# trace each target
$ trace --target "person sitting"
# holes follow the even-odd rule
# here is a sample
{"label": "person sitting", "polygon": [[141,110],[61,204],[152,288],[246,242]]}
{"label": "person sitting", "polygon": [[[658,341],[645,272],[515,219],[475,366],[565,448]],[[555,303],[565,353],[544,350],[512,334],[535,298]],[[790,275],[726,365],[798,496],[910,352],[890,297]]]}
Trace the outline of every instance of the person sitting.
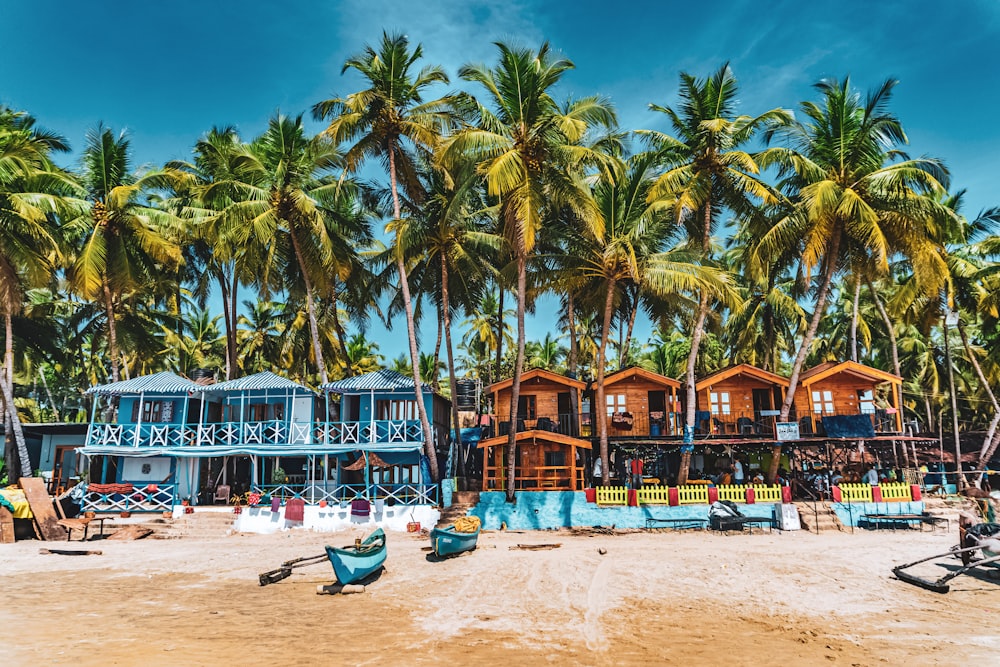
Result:
{"label": "person sitting", "polygon": [[717,486],[727,486],[732,484],[732,476],[729,470],[724,469],[721,470],[716,482]]}
{"label": "person sitting", "polygon": [[838,485],[844,481],[844,477],[839,469],[834,469],[831,478],[831,485],[835,486]]}
{"label": "person sitting", "polygon": [[763,484],[765,480],[763,473],[761,471],[757,471],[752,478],[752,484]]}

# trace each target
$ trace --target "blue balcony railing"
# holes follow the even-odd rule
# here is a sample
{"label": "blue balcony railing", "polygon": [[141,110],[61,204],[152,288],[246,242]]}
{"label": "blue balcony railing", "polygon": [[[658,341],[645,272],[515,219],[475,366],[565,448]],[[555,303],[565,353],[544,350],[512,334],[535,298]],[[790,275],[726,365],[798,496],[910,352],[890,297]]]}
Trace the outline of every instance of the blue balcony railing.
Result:
{"label": "blue balcony railing", "polygon": [[88,430],[87,446],[145,447],[271,445],[368,444],[414,442],[422,442],[423,438],[419,420],[380,420],[373,422],[324,422],[306,423],[272,420],[252,422],[231,422],[196,424],[91,424]]}

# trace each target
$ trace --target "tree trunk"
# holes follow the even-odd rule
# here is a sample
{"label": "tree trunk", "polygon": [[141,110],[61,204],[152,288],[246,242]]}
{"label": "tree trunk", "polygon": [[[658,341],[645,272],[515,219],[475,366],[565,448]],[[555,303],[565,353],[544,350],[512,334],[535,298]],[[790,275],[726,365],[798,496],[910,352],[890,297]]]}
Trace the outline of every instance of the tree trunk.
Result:
{"label": "tree trunk", "polygon": [[629,354],[638,308],[638,291],[636,291],[633,299],[629,299],[627,303],[630,309],[627,330],[624,343],[622,348],[618,365],[620,369],[624,368],[629,359]]}
{"label": "tree trunk", "polygon": [[1000,420],[1000,406],[994,393],[971,347],[964,327],[959,319],[957,326],[966,354],[976,373],[978,380],[989,398],[994,411],[987,433],[984,439],[979,464],[976,468],[983,471],[988,460],[982,457],[988,451]]}
{"label": "tree trunk", "polygon": [[42,381],[43,387],[46,393],[48,400],[53,412],[54,421],[58,422],[62,421],[59,410],[57,408],[43,369],[39,367],[39,375]]}
{"label": "tree trunk", "polygon": [[961,449],[957,401],[954,379],[954,375],[947,319],[947,314],[945,314],[942,323],[949,383],[949,389],[952,412],[952,422],[956,461],[956,480],[957,488],[959,492],[967,486],[965,477],[962,472]]}
{"label": "tree trunk", "polygon": [[[688,357],[686,371],[686,416],[681,453],[680,468],[678,472],[677,484],[682,485],[687,482],[694,439],[697,394],[696,389],[695,368],[708,311],[709,296],[707,290],[702,289],[700,296],[697,316],[691,340],[691,347]],[[705,205],[702,235],[702,243],[703,261],[707,259],[710,250],[711,238],[712,204],[710,196]]]}
{"label": "tree trunk", "polygon": [[319,335],[318,322],[314,307],[312,282],[309,275],[294,228],[289,224],[289,232],[296,258],[303,276],[307,312],[309,321],[314,355],[321,383],[325,384],[329,381]]}
{"label": "tree trunk", "polygon": [[596,361],[597,369],[596,384],[595,407],[594,411],[597,422],[600,446],[600,454],[602,465],[602,484],[608,487],[610,480],[608,425],[605,392],[605,360],[607,341],[610,334],[610,330],[616,281],[612,277],[608,283],[603,316],[601,338]]}
{"label": "tree trunk", "polygon": [[338,308],[338,301],[336,283],[335,278],[331,292],[332,308],[332,315],[334,326],[338,340],[345,362],[345,373],[347,377],[352,377],[354,373],[346,339],[346,335],[339,317]]}
{"label": "tree trunk", "polygon": [[[448,262],[446,253],[442,250],[440,254],[441,260],[442,284],[442,316],[451,395],[452,417],[454,421],[455,441],[456,453],[461,454],[462,450],[458,404],[457,406],[458,391],[451,334],[451,328]],[[464,461],[464,456],[459,458]],[[465,470],[462,471],[464,477]]]}
{"label": "tree trunk", "polygon": [[525,250],[522,246],[518,249],[517,266],[518,271],[517,282],[517,347],[513,379],[510,410],[510,425],[507,448],[507,473],[506,496],[508,502],[513,502],[515,498],[516,442],[518,411],[518,405],[520,394],[520,385],[524,362],[525,336],[526,267],[527,258]]}
{"label": "tree trunk", "polygon": [[120,381],[118,352],[117,330],[111,290],[106,275],[103,279],[103,289],[105,300],[106,315],[108,323],[108,350],[111,362],[112,376],[112,381],[116,382]]}
{"label": "tree trunk", "polygon": [[502,351],[503,346],[504,318],[504,290],[498,278],[497,286],[499,291],[497,322],[497,331],[496,336],[497,342],[496,357],[494,375],[495,381],[499,381],[501,377]]}
{"label": "tree trunk", "polygon": [[235,338],[232,334],[235,326],[231,319],[231,311],[230,302],[233,297],[230,293],[228,279],[224,270],[220,270],[218,274],[218,282],[222,299],[226,344],[226,381],[230,380],[235,377],[234,373],[235,357],[234,352]]}
{"label": "tree trunk", "polygon": [[[575,306],[572,293],[567,293],[567,323],[569,328],[570,346],[567,358],[567,371],[573,378],[577,378],[578,350],[578,343],[575,328]],[[572,387],[570,391],[570,410],[571,414],[569,419],[570,435],[574,437],[579,437],[579,423],[580,417],[578,388]]]}
{"label": "tree trunk", "polygon": [[432,384],[434,391],[439,391],[439,377],[437,372],[440,364],[440,350],[442,342],[443,330],[444,327],[442,310],[439,307],[437,315],[437,334],[433,357],[434,365],[434,378]]}
{"label": "tree trunk", "polygon": [[[835,228],[826,254],[824,272],[818,293],[814,312],[800,346],[794,362],[785,399],[780,410],[779,421],[786,422],[789,416],[802,368],[824,312],[831,282],[837,268],[842,232],[838,224]],[[776,476],[780,462],[780,453],[781,449],[780,445],[772,448],[772,459],[767,478],[768,483],[772,483]]]}
{"label": "tree trunk", "polygon": [[[423,399],[422,383],[420,376],[420,360],[417,346],[415,326],[411,297],[403,254],[401,232],[396,232],[396,264],[404,305],[412,370],[414,382],[415,398],[424,439],[425,450],[433,483],[437,483],[440,478],[434,436]],[[390,142],[389,149],[389,172],[395,219],[401,220],[401,207],[398,193],[395,156],[395,145]]]}
{"label": "tree trunk", "polygon": [[856,277],[852,305],[852,314],[850,328],[850,359],[854,362],[858,362],[858,342],[857,338],[859,313],[859,306],[861,287],[861,281],[860,277]]}
{"label": "tree trunk", "polygon": [[[14,382],[8,379],[13,377],[13,369],[5,366],[0,374],[0,389],[3,393],[3,402],[7,409],[7,418],[10,419],[11,430],[14,434],[14,441],[17,446],[17,457],[21,470],[20,477],[31,477],[33,473],[31,469],[31,459],[28,455],[28,446],[24,439],[24,432],[21,428],[21,420],[17,415],[17,407],[14,403]],[[14,476],[14,465],[8,465],[7,469],[10,473],[9,477],[13,480]]]}

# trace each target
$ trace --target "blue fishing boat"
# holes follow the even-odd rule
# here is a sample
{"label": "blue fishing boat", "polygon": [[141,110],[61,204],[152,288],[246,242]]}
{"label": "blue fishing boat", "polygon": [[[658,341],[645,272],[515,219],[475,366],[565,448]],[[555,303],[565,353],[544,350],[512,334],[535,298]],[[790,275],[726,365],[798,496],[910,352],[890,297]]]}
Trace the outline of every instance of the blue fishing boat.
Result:
{"label": "blue fishing boat", "polygon": [[436,528],[432,530],[430,536],[432,548],[435,555],[439,557],[452,556],[466,551],[470,551],[476,548],[480,529],[478,524],[474,532],[458,532],[454,525],[443,528]]}
{"label": "blue fishing boat", "polygon": [[363,540],[358,539],[353,546],[338,548],[329,546],[325,547],[327,556],[330,561],[339,583],[344,584],[350,584],[362,580],[382,567],[386,557],[386,539],[383,530],[378,528]]}

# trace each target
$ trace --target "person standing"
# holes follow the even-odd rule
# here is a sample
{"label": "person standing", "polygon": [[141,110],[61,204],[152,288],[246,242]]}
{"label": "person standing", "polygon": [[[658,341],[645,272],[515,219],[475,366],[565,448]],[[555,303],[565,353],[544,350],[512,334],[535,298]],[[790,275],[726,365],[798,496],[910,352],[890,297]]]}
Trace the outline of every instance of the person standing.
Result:
{"label": "person standing", "polygon": [[602,483],[603,469],[602,459],[599,454],[595,459],[593,470],[593,476],[592,483],[593,487],[596,487]]}
{"label": "person standing", "polygon": [[879,484],[879,477],[874,465],[870,465],[868,470],[864,476],[862,482],[870,485],[875,486]]}
{"label": "person standing", "polygon": [[637,456],[631,460],[631,474],[632,488],[637,489],[642,487],[643,480],[644,460],[640,457]]}
{"label": "person standing", "polygon": [[745,484],[745,471],[741,460],[738,457],[734,459],[733,469],[734,467],[733,481],[734,485],[741,485]]}

